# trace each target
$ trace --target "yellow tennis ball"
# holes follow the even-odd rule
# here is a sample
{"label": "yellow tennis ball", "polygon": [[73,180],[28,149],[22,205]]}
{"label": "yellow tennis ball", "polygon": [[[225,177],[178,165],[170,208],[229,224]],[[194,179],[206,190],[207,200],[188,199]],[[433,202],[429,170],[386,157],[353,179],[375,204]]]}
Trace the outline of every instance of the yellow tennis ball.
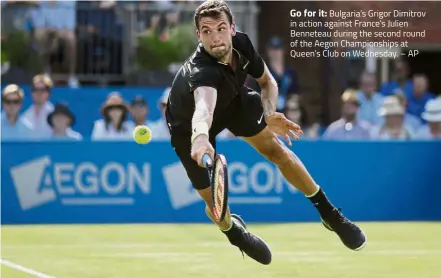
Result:
{"label": "yellow tennis ball", "polygon": [[141,144],[146,144],[150,142],[152,136],[151,131],[147,126],[143,125],[138,125],[140,126],[136,126],[133,132],[133,136],[136,143]]}

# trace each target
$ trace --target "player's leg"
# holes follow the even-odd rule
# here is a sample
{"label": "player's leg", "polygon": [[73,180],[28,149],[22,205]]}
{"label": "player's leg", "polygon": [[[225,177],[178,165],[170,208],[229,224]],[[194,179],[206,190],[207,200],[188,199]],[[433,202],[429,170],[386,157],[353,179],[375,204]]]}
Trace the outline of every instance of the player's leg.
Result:
{"label": "player's leg", "polygon": [[261,104],[260,96],[251,92],[244,99],[241,117],[235,123],[232,131],[236,136],[240,136],[271,162],[275,163],[287,181],[298,189],[311,201],[318,211],[326,228],[335,231],[347,247],[354,250],[359,250],[363,248],[366,242],[366,238],[363,232],[353,223],[344,217],[338,209],[336,209],[328,199],[322,189],[318,186],[301,161],[294,153],[267,128],[264,121],[260,121],[263,111]]}
{"label": "player's leg", "polygon": [[[212,202],[211,191],[208,174],[206,169],[199,167],[197,163],[190,156],[191,147],[190,140],[191,134],[172,134],[172,144],[184,167],[188,176],[196,190],[206,203],[205,211],[207,215],[214,223],[218,225],[220,229],[227,237],[231,244],[238,247],[241,251],[245,252],[248,256],[263,264],[269,264],[271,261],[271,253],[266,243],[246,230],[245,224],[239,216],[234,214],[230,214],[230,210],[228,207],[225,219],[221,222],[217,224],[211,212]],[[210,139],[214,149],[215,147],[215,143],[214,139]]]}

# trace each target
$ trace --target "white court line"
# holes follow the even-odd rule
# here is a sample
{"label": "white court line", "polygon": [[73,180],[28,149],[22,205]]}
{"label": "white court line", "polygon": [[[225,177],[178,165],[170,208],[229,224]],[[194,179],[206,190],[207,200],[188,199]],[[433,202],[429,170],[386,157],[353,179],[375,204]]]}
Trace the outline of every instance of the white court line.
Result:
{"label": "white court line", "polygon": [[32,269],[28,268],[22,266],[6,260],[2,259],[0,259],[0,263],[11,268],[18,270],[31,275],[42,278],[55,278],[52,276],[50,276]]}
{"label": "white court line", "polygon": [[[106,257],[110,258],[115,257],[131,257],[135,258],[152,257],[150,258],[157,257],[179,258],[192,257],[199,257],[203,258],[210,257],[214,254],[210,253],[202,252],[157,252],[154,251],[150,252],[145,252],[139,253],[133,252],[127,253],[107,254],[92,254],[88,257]],[[299,251],[277,251],[272,253],[276,256],[293,256],[303,258],[316,258],[317,256],[321,257],[334,256],[353,256],[352,253],[346,253],[331,251],[313,251],[309,252]],[[381,255],[389,255],[393,256],[398,255],[435,255],[441,254],[441,250],[374,250],[370,251],[362,251],[358,253]]]}
{"label": "white court line", "polygon": [[[2,243],[2,249],[80,249],[84,248],[88,249],[92,248],[121,249],[167,247],[171,248],[176,247],[178,248],[183,247],[224,247],[228,248],[230,247],[229,243],[222,240],[218,241],[209,241],[173,243],[147,243],[125,242],[112,243],[72,244],[6,244]],[[418,245],[422,243],[418,241],[395,241],[397,242],[389,241],[371,241],[368,246],[373,246],[384,249],[393,250],[392,248],[396,246],[403,248],[403,245],[407,246]],[[313,241],[302,239],[296,239],[300,241],[292,243],[294,247],[300,246],[311,247],[309,246],[333,247],[342,245],[340,241],[330,242]],[[273,242],[269,241],[269,246],[286,246],[286,242]],[[433,246],[441,246],[441,241],[429,242]]]}
{"label": "white court line", "polygon": [[[367,255],[371,254],[380,255],[418,255],[441,255],[441,250],[437,249],[432,250],[367,250],[359,251],[358,253]],[[341,256],[346,255],[342,252],[328,251],[313,251],[309,252],[297,251],[281,251],[275,253],[280,255],[311,256],[318,256],[316,255],[325,256],[332,256],[336,255]],[[346,253],[352,256],[352,254]]]}

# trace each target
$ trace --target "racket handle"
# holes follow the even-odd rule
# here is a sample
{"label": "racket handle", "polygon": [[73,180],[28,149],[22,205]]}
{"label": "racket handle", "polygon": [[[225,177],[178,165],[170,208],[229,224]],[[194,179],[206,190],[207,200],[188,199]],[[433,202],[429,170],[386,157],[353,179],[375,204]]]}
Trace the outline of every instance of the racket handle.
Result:
{"label": "racket handle", "polygon": [[209,155],[210,154],[206,153],[202,156],[202,162],[205,167],[208,168],[212,166],[212,160]]}

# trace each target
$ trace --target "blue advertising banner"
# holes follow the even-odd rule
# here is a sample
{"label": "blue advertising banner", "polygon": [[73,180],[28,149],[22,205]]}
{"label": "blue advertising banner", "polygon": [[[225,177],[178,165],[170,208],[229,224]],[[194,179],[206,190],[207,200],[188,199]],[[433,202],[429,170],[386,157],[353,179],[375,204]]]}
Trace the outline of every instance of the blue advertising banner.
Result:
{"label": "blue advertising banner", "polygon": [[[76,223],[189,222],[208,222],[204,210],[204,204],[192,187],[183,168],[169,143],[157,142],[142,146],[133,143],[57,142],[35,143],[2,143],[2,205],[2,224]],[[293,149],[336,206],[342,207],[345,214],[352,219],[376,221],[389,220],[441,220],[441,144],[426,142],[322,142],[295,142]],[[267,161],[243,141],[227,141],[217,143],[219,152],[225,154],[229,163],[230,193],[229,200],[233,211],[242,215],[248,222],[318,221],[319,217],[310,203],[303,195],[288,184],[275,166]]]}

